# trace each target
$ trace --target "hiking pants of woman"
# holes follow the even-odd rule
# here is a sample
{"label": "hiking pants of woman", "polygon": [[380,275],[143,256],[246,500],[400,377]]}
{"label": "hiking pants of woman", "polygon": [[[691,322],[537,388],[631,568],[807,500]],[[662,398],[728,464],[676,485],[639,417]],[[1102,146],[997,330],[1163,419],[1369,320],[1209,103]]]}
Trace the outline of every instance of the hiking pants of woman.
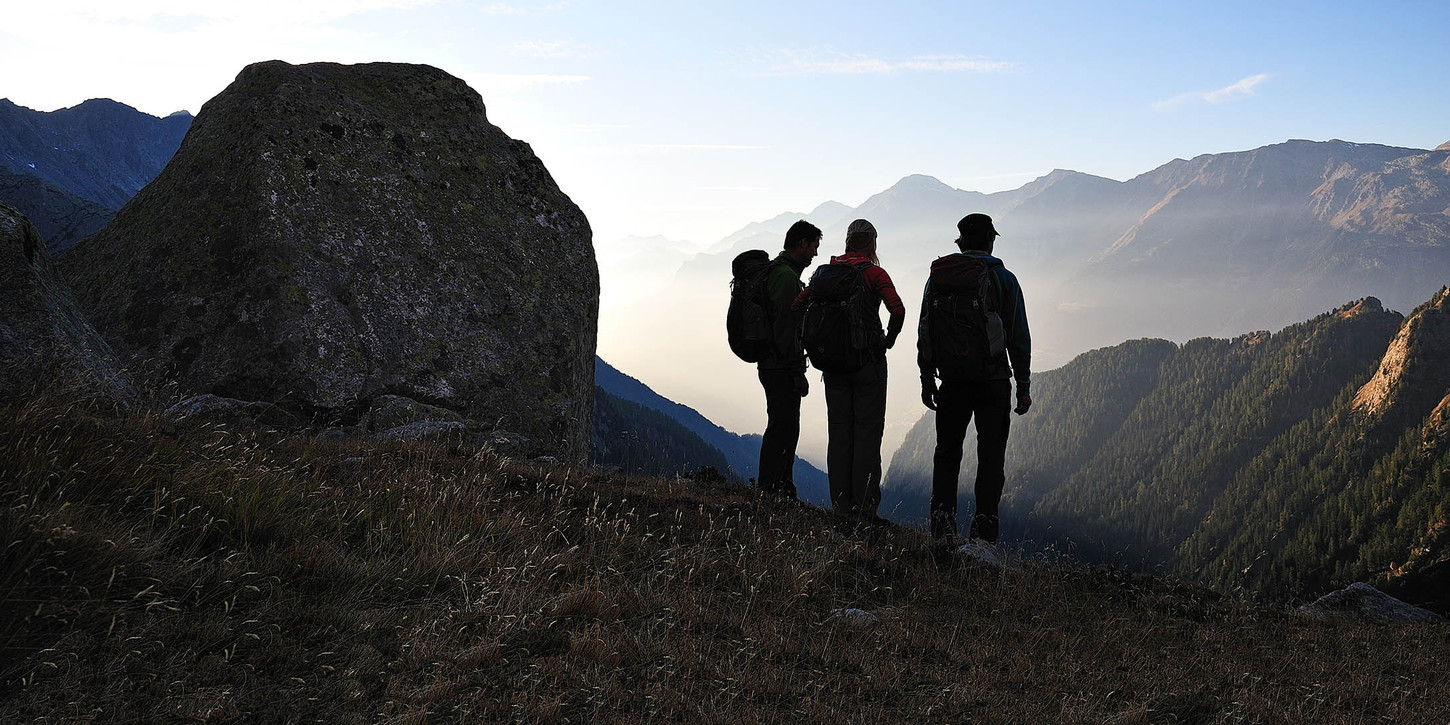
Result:
{"label": "hiking pants of woman", "polygon": [[875,517],[881,498],[881,450],[886,404],[887,367],[884,350],[871,358],[858,370],[852,373],[824,373],[824,382],[829,434],[827,457],[828,478],[832,505],[836,511],[868,518]]}
{"label": "hiking pants of woman", "polygon": [[765,393],[767,405],[767,426],[762,437],[757,476],[757,486],[763,492],[795,498],[798,492],[793,481],[793,469],[800,430],[801,394],[796,386],[796,379],[803,374],[794,370],[758,370],[758,376]]}
{"label": "hiking pants of woman", "polygon": [[932,536],[940,538],[957,533],[957,487],[966,429],[976,415],[978,470],[975,485],[976,510],[972,520],[970,537],[995,542],[998,536],[999,516],[998,508],[1005,480],[1005,451],[1009,433],[1012,385],[1008,379],[976,382],[943,382],[937,397],[936,438],[930,517]]}

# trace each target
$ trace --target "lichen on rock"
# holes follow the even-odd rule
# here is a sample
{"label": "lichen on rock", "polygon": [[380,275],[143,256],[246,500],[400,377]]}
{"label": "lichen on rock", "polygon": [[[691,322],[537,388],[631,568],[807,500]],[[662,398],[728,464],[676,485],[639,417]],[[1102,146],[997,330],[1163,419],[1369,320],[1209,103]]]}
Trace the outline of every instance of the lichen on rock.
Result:
{"label": "lichen on rock", "polygon": [[517,434],[532,443],[528,455],[555,455],[573,466],[585,463],[589,441],[599,283],[588,222],[525,143],[510,138],[487,120],[482,99],[462,81],[433,67],[385,63],[292,65],[275,61],[248,66],[227,89],[203,106],[171,164],[101,231],[61,259],[100,331],[152,386],[173,379],[183,392],[274,402],[292,411],[352,422],[379,395],[405,396]]}

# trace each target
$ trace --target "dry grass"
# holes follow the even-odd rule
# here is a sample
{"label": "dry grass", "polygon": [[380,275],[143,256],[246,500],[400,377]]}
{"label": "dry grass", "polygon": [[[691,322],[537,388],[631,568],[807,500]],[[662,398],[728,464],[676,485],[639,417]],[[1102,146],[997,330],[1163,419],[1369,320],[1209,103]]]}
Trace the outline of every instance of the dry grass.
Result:
{"label": "dry grass", "polygon": [[[764,498],[739,485],[606,476],[534,468],[489,454],[437,444],[320,442],[306,436],[218,429],[172,430],[152,415],[117,421],[78,408],[36,403],[0,410],[0,719],[30,722],[694,722],[989,723],[1446,722],[1450,707],[1450,656],[1444,627],[1324,623],[1152,578],[1031,563],[1015,572],[936,558],[922,534],[890,526],[857,532],[827,512]],[[829,618],[839,606],[869,610],[878,622]]]}

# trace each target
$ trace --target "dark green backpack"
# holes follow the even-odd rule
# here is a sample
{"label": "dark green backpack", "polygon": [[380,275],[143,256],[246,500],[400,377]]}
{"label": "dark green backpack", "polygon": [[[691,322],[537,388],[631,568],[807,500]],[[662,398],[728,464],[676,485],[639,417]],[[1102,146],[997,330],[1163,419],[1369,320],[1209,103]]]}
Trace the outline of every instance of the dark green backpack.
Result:
{"label": "dark green backpack", "polygon": [[769,357],[772,350],[772,332],[768,314],[765,309],[764,278],[772,262],[768,253],[762,250],[751,250],[739,254],[732,263],[731,297],[727,313],[727,335],[731,350],[743,361],[755,363]]}
{"label": "dark green backpack", "polygon": [[820,266],[811,277],[809,302],[801,321],[801,343],[812,365],[823,372],[850,373],[861,368],[873,352],[884,347],[884,337],[878,313],[879,299],[867,286],[862,270],[872,265],[869,261],[858,264],[834,263]]}

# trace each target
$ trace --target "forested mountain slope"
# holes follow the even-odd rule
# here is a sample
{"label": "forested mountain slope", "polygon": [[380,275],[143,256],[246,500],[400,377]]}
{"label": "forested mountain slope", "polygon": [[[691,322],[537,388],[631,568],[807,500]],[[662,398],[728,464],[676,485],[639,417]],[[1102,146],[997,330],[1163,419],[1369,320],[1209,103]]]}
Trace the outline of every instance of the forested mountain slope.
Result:
{"label": "forested mountain slope", "polygon": [[[1274,333],[1259,332],[1227,340],[1203,338],[1181,345],[1143,339],[1086,353],[1063,367],[1035,376],[1033,411],[1015,419],[1008,451],[1008,482],[1003,502],[1005,534],[1040,544],[1067,542],[1087,559],[1168,568],[1218,585],[1302,596],[1350,581],[1369,579],[1408,592],[1445,561],[1445,523],[1450,503],[1441,482],[1448,464],[1445,433],[1450,424],[1450,319],[1444,290],[1406,318],[1368,298]],[[934,419],[925,415],[908,437],[887,475],[887,506],[899,520],[917,522],[925,516],[934,443]],[[969,437],[961,486],[968,499],[975,474],[974,440]]]}

